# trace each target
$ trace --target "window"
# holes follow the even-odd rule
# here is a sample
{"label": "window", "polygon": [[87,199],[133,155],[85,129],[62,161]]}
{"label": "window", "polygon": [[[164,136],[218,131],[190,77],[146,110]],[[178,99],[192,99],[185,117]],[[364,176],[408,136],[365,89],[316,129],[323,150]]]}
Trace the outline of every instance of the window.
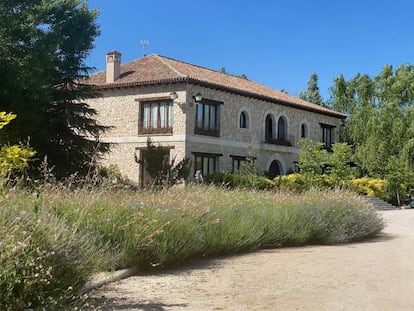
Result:
{"label": "window", "polygon": [[[248,161],[248,162],[244,164],[248,164],[247,165],[245,168],[249,169],[249,167],[254,166],[254,163],[256,159],[255,157],[247,156],[242,156],[230,155],[230,156],[232,159],[232,173],[236,173],[239,172],[241,167],[242,163]],[[251,166],[249,162],[251,162],[252,165]]]}
{"label": "window", "polygon": [[291,146],[291,142],[287,139],[287,123],[285,118],[284,117],[280,117],[277,122],[277,135],[276,137],[274,126],[274,122],[272,117],[269,113],[266,117],[265,124],[265,143],[278,145]]}
{"label": "window", "polygon": [[242,111],[240,115],[240,128],[243,128],[248,129],[249,127],[249,122],[247,112],[243,111]]}
{"label": "window", "polygon": [[266,116],[265,125],[265,142],[271,142],[273,139],[273,120],[270,114]]}
{"label": "window", "polygon": [[277,136],[278,140],[287,140],[287,127],[285,119],[282,117],[280,117],[278,121],[278,134]]}
{"label": "window", "polygon": [[172,133],[173,125],[173,103],[170,99],[169,101],[165,100],[166,101],[159,101],[143,102],[141,105],[141,114],[139,130],[139,134],[150,134],[165,133]]}
{"label": "window", "polygon": [[300,137],[303,138],[308,138],[308,129],[306,124],[304,123],[301,124],[300,133]]}
{"label": "window", "polygon": [[200,170],[202,171],[203,176],[207,176],[207,175],[216,171],[217,171],[218,167],[218,159],[221,155],[217,154],[197,153],[194,154],[195,165],[194,169],[195,171]]}
{"label": "window", "polygon": [[335,126],[324,124],[321,123],[322,133],[322,141],[324,144],[326,149],[329,151],[332,149],[333,139],[333,128],[335,128]]}
{"label": "window", "polygon": [[246,161],[246,157],[235,156],[231,156],[232,158],[232,173],[236,173],[239,172],[241,163],[244,161]]}
{"label": "window", "polygon": [[196,123],[195,134],[205,135],[212,136],[220,136],[219,127],[219,110],[218,112],[219,103],[217,102],[207,100],[203,100],[203,102],[197,103],[196,110]]}

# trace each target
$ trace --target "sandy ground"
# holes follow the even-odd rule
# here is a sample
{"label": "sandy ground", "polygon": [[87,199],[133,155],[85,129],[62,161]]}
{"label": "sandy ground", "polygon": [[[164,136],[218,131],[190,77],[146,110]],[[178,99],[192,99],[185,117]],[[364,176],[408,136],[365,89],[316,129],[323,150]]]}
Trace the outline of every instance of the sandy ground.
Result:
{"label": "sandy ground", "polygon": [[414,209],[410,210],[390,210],[381,212],[388,225],[383,234],[374,240],[368,242],[335,246],[318,246],[276,249],[211,260],[202,260],[182,268],[149,275],[138,275],[107,285],[92,293],[94,297],[93,304],[99,304],[103,310],[269,310],[348,310],[383,311],[414,310]]}

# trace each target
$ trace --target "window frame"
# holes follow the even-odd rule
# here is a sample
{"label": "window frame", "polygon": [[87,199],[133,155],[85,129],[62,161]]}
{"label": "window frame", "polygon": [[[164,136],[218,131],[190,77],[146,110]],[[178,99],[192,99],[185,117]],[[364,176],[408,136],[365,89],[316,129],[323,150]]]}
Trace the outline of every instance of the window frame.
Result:
{"label": "window frame", "polygon": [[309,131],[308,126],[304,121],[302,124],[301,122],[300,129],[300,138],[309,138]]}
{"label": "window frame", "polygon": [[328,150],[328,151],[332,151],[332,146],[334,143],[333,129],[337,126],[321,123],[320,124],[322,130],[321,141],[324,145],[324,148]]}
{"label": "window frame", "polygon": [[249,118],[248,113],[244,110],[242,111],[241,112],[239,118],[239,128],[248,129],[249,129]]}
{"label": "window frame", "polygon": [[156,134],[173,134],[174,108],[174,104],[173,100],[169,97],[162,97],[160,98],[156,98],[145,100],[140,100],[139,103],[140,109],[138,132],[139,135]]}
{"label": "window frame", "polygon": [[272,143],[272,142],[274,139],[274,120],[272,115],[271,114],[267,114],[265,118],[265,142],[268,143]]}
{"label": "window frame", "polygon": [[[218,159],[223,155],[221,154],[207,153],[193,152],[194,160],[194,174],[197,170],[201,170],[202,173],[204,177],[211,173],[219,171],[218,170]],[[201,167],[200,167],[198,159],[200,159]]]}
{"label": "window frame", "polygon": [[[247,157],[231,155],[230,156],[232,159],[232,173],[238,173],[240,170],[240,166],[243,161],[246,161]],[[237,166],[237,169],[235,169],[235,166]]]}
{"label": "window frame", "polygon": [[[250,156],[242,156],[234,155],[230,155],[230,156],[232,159],[232,173],[238,173],[240,170],[240,166],[243,161],[247,161],[249,157]],[[252,157],[254,163],[256,161],[256,157]],[[237,170],[235,170],[235,164],[237,164]]]}
{"label": "window frame", "polygon": [[288,139],[288,129],[286,117],[280,116],[277,123],[277,140],[282,141],[287,141]]}
{"label": "window frame", "polygon": [[224,103],[216,101],[204,99],[202,101],[197,103],[195,109],[195,134],[209,136],[220,137],[220,105]]}

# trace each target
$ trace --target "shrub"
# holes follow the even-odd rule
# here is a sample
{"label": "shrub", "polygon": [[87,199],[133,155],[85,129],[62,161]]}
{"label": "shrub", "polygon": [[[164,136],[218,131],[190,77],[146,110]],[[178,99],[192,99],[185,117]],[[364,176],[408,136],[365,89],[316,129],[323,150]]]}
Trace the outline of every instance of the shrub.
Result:
{"label": "shrub", "polygon": [[363,177],[364,178],[353,179],[349,182],[349,186],[350,190],[360,194],[364,194],[370,196],[375,196],[380,198],[385,199],[384,192],[384,187],[385,181],[381,179],[377,179],[373,178]]}
{"label": "shrub", "polygon": [[160,146],[156,146],[152,140],[148,136],[147,143],[147,147],[142,154],[142,159],[138,161],[144,168],[151,180],[150,184],[153,189],[160,189],[173,186],[180,180],[185,180],[188,176],[190,172],[190,165],[191,163],[189,158],[184,159],[175,164],[175,158],[169,160],[169,150]]}
{"label": "shrub", "polygon": [[19,310],[49,306],[57,308],[63,303],[67,303],[67,299],[78,293],[79,288],[84,284],[90,274],[108,265],[108,261],[99,262],[103,248],[94,247],[90,244],[91,236],[86,232],[78,234],[64,221],[48,211],[44,210],[37,213],[33,211],[34,202],[29,195],[18,195],[1,204],[0,215],[0,289],[2,297],[0,304],[0,310]]}
{"label": "shrub", "polygon": [[[23,147],[15,145],[8,146],[6,145],[0,147],[0,182],[5,183],[1,179],[7,177],[15,170],[21,170],[27,167],[29,159],[33,157],[35,153],[33,149],[29,147]],[[0,130],[14,119],[16,118],[16,114],[1,112],[0,110]]]}
{"label": "shrub", "polygon": [[324,143],[315,143],[309,139],[301,139],[299,143],[301,150],[299,156],[299,160],[298,167],[299,171],[303,176],[307,185],[315,187],[319,187],[321,182],[321,177],[323,173],[323,168],[327,164],[328,156],[323,144]]}
{"label": "shrub", "polygon": [[344,243],[358,240],[377,234],[383,227],[382,219],[365,203],[352,194],[338,191],[310,191],[298,194],[264,191],[255,191],[238,188],[231,191],[212,186],[173,188],[157,192],[101,189],[69,191],[63,188],[43,186],[38,197],[22,191],[9,193],[3,200],[0,212],[0,259],[0,289],[3,295],[0,305],[1,310],[43,307],[57,309],[60,304],[72,297],[94,271],[136,266],[141,271],[157,267],[172,266],[196,258],[254,250],[259,248],[298,245],[313,243]]}
{"label": "shrub", "polygon": [[275,187],[275,183],[271,180],[264,176],[248,175],[234,174],[226,172],[215,172],[206,176],[205,182],[219,186],[221,186],[232,189],[237,188],[247,188],[253,190],[260,190],[271,189]]}
{"label": "shrub", "polygon": [[324,174],[318,176],[314,178],[312,183],[309,183],[307,178],[304,174],[295,173],[289,175],[279,176],[274,179],[275,184],[282,190],[286,190],[296,192],[303,192],[307,191],[311,189],[324,189],[328,190],[335,187],[335,184],[332,177],[328,175]]}
{"label": "shrub", "polygon": [[274,180],[277,185],[281,190],[285,190],[297,192],[301,192],[308,188],[304,177],[303,175],[296,173],[295,173],[287,175],[281,176],[276,177]]}

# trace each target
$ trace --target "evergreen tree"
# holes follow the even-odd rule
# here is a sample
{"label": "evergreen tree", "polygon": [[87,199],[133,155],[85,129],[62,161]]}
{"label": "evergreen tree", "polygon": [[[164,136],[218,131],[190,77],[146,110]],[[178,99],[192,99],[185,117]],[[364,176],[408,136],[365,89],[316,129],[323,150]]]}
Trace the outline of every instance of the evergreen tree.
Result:
{"label": "evergreen tree", "polygon": [[316,73],[312,73],[308,82],[307,87],[307,91],[300,93],[299,97],[302,99],[321,106],[325,106],[325,105],[321,96],[320,93],[318,85],[318,77]]}
{"label": "evergreen tree", "polygon": [[82,100],[99,95],[91,87],[82,83],[83,79],[90,73],[91,68],[87,67],[84,61],[93,46],[93,41],[100,32],[96,23],[97,11],[90,11],[85,0],[1,0],[0,5],[0,70],[2,74],[0,81],[0,104],[2,110],[11,111],[18,114],[19,118],[3,131],[0,138],[3,142],[14,143],[29,141],[30,145],[37,151],[37,164],[47,155],[49,164],[54,166],[56,177],[64,177],[76,172],[82,175],[87,173],[97,156],[108,149],[107,145],[98,143],[96,138],[106,128],[98,125],[94,118],[97,113]]}

